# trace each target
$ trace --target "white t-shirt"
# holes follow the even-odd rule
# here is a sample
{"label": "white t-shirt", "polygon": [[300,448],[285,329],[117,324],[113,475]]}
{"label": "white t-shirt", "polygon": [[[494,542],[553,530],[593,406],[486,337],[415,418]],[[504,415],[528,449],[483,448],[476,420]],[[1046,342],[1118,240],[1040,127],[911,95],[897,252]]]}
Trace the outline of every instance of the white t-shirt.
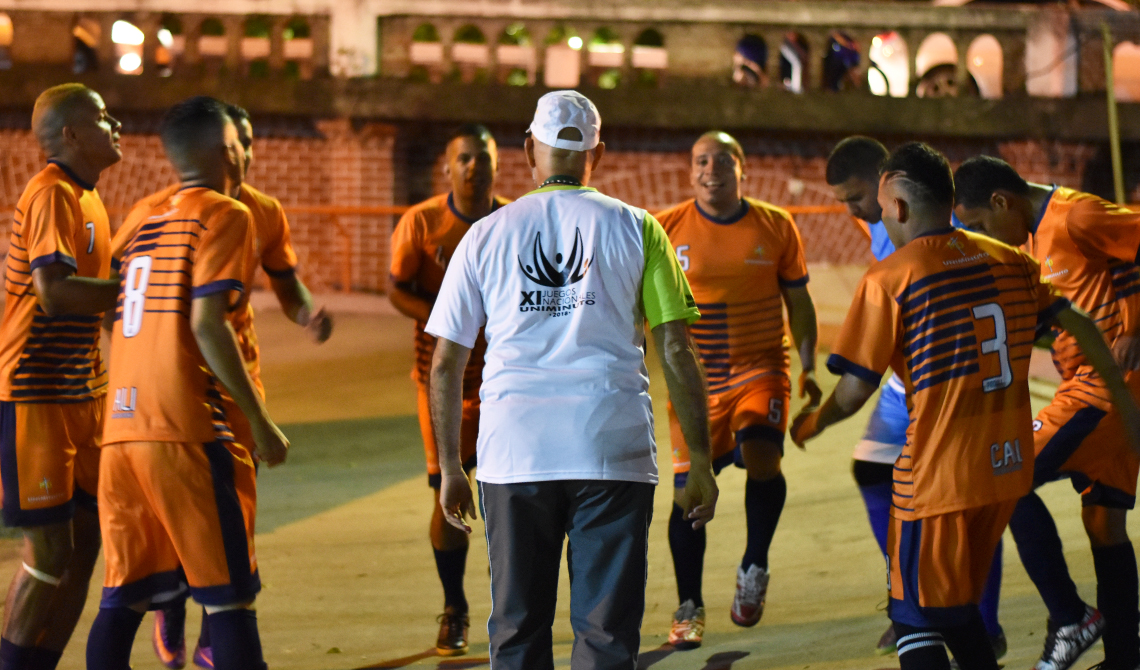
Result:
{"label": "white t-shirt", "polygon": [[425,331],[471,348],[482,326],[487,339],[477,451],[477,479],[491,484],[573,479],[612,480],[658,483],[651,402],[644,359],[644,321],[652,327],[669,321],[700,318],[687,283],[661,225],[648,213],[587,188],[553,186],[534,191],[476,223],[456,248]]}

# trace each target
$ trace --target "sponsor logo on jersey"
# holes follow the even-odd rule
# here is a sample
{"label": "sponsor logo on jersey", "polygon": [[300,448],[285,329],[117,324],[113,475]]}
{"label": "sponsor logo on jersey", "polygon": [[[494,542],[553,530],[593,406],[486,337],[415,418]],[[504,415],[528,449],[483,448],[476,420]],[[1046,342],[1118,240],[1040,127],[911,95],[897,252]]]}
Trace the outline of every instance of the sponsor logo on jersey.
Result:
{"label": "sponsor logo on jersey", "polygon": [[1048,270],[1048,274],[1044,275],[1043,279],[1049,279],[1067,274],[1069,269],[1057,270],[1055,268],[1051,256],[1047,256],[1044,264]]}
{"label": "sponsor logo on jersey", "polygon": [[753,257],[747,258],[743,261],[747,264],[760,265],[773,265],[775,261],[769,260],[764,258],[765,254],[765,248],[762,246],[757,246],[752,252]]}

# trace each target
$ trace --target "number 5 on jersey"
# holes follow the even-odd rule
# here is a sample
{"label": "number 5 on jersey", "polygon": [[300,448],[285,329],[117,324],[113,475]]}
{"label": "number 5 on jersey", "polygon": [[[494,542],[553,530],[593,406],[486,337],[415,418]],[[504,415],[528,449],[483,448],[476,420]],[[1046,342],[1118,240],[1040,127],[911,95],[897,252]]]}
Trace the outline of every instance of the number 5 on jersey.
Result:
{"label": "number 5 on jersey", "polygon": [[129,338],[133,337],[139,333],[145,306],[146,292],[153,259],[149,256],[140,256],[131,260],[124,278],[122,309],[122,329],[124,337]]}

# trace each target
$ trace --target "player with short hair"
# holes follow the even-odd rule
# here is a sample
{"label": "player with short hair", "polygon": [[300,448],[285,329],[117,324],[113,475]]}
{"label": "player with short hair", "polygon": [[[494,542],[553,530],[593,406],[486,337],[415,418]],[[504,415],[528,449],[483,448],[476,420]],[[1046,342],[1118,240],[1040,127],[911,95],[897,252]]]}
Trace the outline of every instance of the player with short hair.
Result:
{"label": "player with short hair", "polygon": [[902,670],[948,669],[947,645],[963,670],[995,670],[998,666],[977,607],[998,541],[1019,499],[1031,488],[1033,473],[1032,431],[1028,371],[1033,340],[1050,323],[1056,322],[1074,335],[1111,390],[1128,405],[1126,428],[1140,445],[1140,414],[1095,323],[1041,278],[1041,268],[1030,255],[982,236],[950,227],[955,187],[947,159],[927,145],[912,142],[897,149],[885,163],[877,197],[896,252],[865,274],[827,364],[842,379],[821,408],[800,414],[793,423],[792,436],[798,445],[857,411],[869,399],[889,366],[904,380],[912,422],[904,449],[895,465],[889,544],[889,613],[899,635],[898,649]]}
{"label": "player with short hair", "polygon": [[106,571],[100,612],[90,630],[86,666],[92,670],[122,670],[129,665],[131,647],[144,613],[156,598],[170,599],[186,589],[207,610],[213,656],[219,669],[264,669],[253,602],[261,587],[253,543],[256,490],[255,466],[249,449],[235,443],[231,412],[222,399],[226,390],[249,423],[255,455],[271,466],[284,462],[288,443],[268,415],[259,392],[249,376],[227,314],[240,304],[248,264],[253,260],[255,234],[249,209],[229,196],[243,182],[245,161],[237,130],[221,102],[200,95],[169,109],[160,128],[163,147],[181,178],[182,189],[151,208],[135,208],[115,237],[113,251],[122,280],[112,332],[109,384],[114,391],[108,402],[99,487],[100,521],[106,548]]}
{"label": "player with short hair", "polygon": [[5,604],[0,666],[8,670],[51,670],[56,667],[85,605],[90,578],[99,553],[100,539],[95,499],[99,465],[99,447],[107,379],[99,347],[100,314],[114,307],[118,283],[110,279],[110,228],[107,214],[95,185],[104,170],[121,160],[119,140],[120,123],[109,114],[100,94],[80,84],[66,84],[47,89],[35,100],[31,127],[49,163],[29,182],[17,204],[5,268],[6,300],[0,330],[0,463],[4,525],[22,529],[22,568],[14,574]]}
{"label": "player with short hair", "polygon": [[[466,124],[455,130],[446,145],[444,171],[452,187],[448,193],[431,198],[411,208],[402,217],[393,231],[390,300],[397,310],[415,320],[415,342],[416,362],[412,374],[417,386],[418,412],[428,471],[428,484],[434,491],[430,536],[438,574],[444,591],[444,612],[439,616],[440,627],[435,649],[443,655],[459,655],[467,652],[468,606],[463,584],[469,542],[466,534],[447,524],[438,501],[441,480],[437,442],[430,418],[429,376],[436,338],[423,331],[449,263],[457,246],[472,225],[510,201],[493,193],[498,166],[497,145],[489,130],[481,124]],[[466,471],[474,469],[479,419],[479,390],[482,379],[486,342],[481,334],[475,343],[464,376],[461,454]]]}
{"label": "player with short hair", "polygon": [[[882,389],[862,439],[855,445],[852,471],[865,505],[874,536],[885,559],[887,555],[887,531],[890,521],[889,513],[892,497],[893,467],[905,444],[910,418],[906,403],[905,387],[897,375],[893,374]],[[837,200],[846,205],[850,214],[861,222],[870,238],[872,256],[880,262],[894,252],[895,248],[882,221],[882,209],[878,203],[880,168],[890,154],[878,140],[863,136],[851,136],[839,142],[828,157],[825,177]],[[1000,540],[979,607],[997,658],[1003,657],[1007,649],[1007,642],[997,617],[1002,573],[1002,544]],[[896,650],[897,637],[891,624],[877,642],[876,651],[884,655]]]}
{"label": "player with short hair", "polygon": [[[1138,580],[1135,554],[1126,529],[1126,511],[1134,507],[1139,461],[1120,428],[1121,416],[1106,387],[1070,333],[1055,331],[1052,357],[1063,379],[1051,403],[1039,413],[1035,422],[1035,486],[1067,477],[1082,497],[1082,519],[1091,543],[1097,582],[1097,610],[1083,603],[1068,572],[1059,536],[1050,513],[1036,493],[1030,493],[1018,505],[1010,524],[1023,565],[1041,594],[1049,612],[1048,632],[1038,670],[1068,669],[1103,633],[1105,654],[1104,670],[1133,670],[1140,666]],[[966,226],[1012,245],[1029,244],[1046,277],[1063,294],[1095,319],[1124,370],[1132,393],[1140,392],[1140,270],[1137,266],[1140,243],[1140,214],[1092,195],[1061,187],[1026,182],[1011,166],[997,158],[982,156],[967,160],[957,169],[957,216]]]}
{"label": "player with short hair", "polygon": [[[786,499],[787,486],[780,468],[790,393],[788,344],[782,310],[787,306],[791,331],[803,367],[798,390],[816,404],[822,395],[814,377],[817,330],[815,309],[807,288],[808,274],[799,233],[787,211],[741,195],[745,159],[741,145],[727,133],[710,130],[693,144],[690,178],[696,197],[657,215],[684,269],[702,317],[690,327],[707,376],[713,463],[716,472],[733,463],[747,470],[745,493],[747,540],[744,555],[737,572],[737,587],[730,617],[739,626],[754,626],[762,616],[769,576],[768,551]],[[689,452],[675,413],[670,405],[675,501],[669,523],[669,536],[680,603],[668,638],[680,650],[700,646],[706,618],[701,590],[706,534],[685,520],[681,503],[689,468]]]}
{"label": "player with short hair", "polygon": [[[231,195],[249,208],[253,217],[255,238],[255,258],[247,265],[243,285],[251,287],[259,266],[268,274],[270,285],[283,311],[289,320],[301,326],[317,345],[331,337],[333,321],[324,308],[316,308],[310,292],[296,271],[297,257],[292,245],[288,221],[281,202],[243,181]],[[185,666],[186,656],[185,633],[185,597],[156,612],[152,643],[157,656],[165,666],[176,670]],[[260,374],[260,354],[254,324],[254,312],[246,293],[240,306],[229,314],[248,373],[264,400],[265,393]],[[244,150],[245,174],[249,171],[253,158],[253,131],[249,113],[239,105],[226,104],[227,113],[236,125],[239,140]],[[252,450],[253,442],[248,423],[227,393],[223,395],[236,443]],[[203,616],[200,632],[192,657],[195,664],[204,668],[214,668],[207,617]],[[166,200],[181,189],[179,183],[145,199],[136,207],[152,207]]]}

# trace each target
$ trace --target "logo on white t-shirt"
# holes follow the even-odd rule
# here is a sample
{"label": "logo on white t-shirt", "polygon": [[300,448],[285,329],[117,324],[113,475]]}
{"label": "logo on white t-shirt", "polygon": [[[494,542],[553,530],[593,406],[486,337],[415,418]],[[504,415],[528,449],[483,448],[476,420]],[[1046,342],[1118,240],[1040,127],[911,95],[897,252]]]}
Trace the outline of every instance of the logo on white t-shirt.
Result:
{"label": "logo on white t-shirt", "polygon": [[519,268],[528,280],[548,288],[529,291],[521,291],[520,312],[547,312],[551,317],[565,316],[575,309],[595,304],[595,293],[580,290],[573,286],[584,279],[592,264],[592,259],[585,257],[584,244],[580,230],[576,228],[574,244],[568,257],[556,251],[552,260],[546,255],[541,238],[541,232],[536,234],[529,263],[518,257]]}

